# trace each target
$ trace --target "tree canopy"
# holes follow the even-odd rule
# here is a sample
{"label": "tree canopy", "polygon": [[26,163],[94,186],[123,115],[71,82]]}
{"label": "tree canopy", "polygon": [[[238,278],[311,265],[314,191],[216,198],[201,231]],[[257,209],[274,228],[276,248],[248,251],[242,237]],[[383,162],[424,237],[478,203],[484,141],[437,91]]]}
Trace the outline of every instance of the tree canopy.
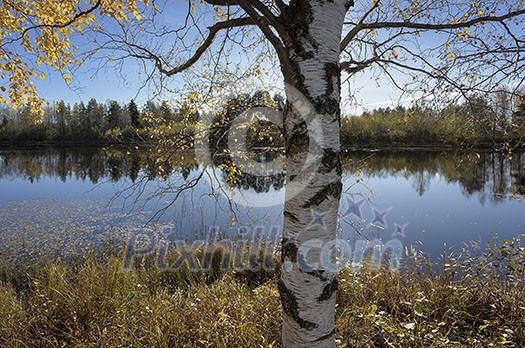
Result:
{"label": "tree canopy", "polygon": [[101,22],[104,17],[109,17],[125,23],[132,15],[135,19],[141,19],[140,3],[148,4],[150,0],[81,0],[77,1],[61,0],[11,0],[3,1],[0,7],[0,78],[4,81],[0,88],[0,103],[11,103],[15,108],[25,105],[30,105],[33,111],[39,111],[44,101],[38,97],[34,79],[45,79],[47,68],[60,71],[66,82],[70,82],[72,68],[82,63],[82,59],[76,56],[77,47],[73,43],[73,35],[101,29]]}
{"label": "tree canopy", "polygon": [[[239,1],[209,0],[198,3],[183,1],[170,11],[168,4],[150,6],[149,0],[110,0],[44,1],[14,0],[3,2],[0,8],[0,77],[5,81],[0,87],[0,103],[10,103],[15,107],[30,105],[33,111],[40,109],[44,102],[38,95],[34,80],[45,79],[50,70],[59,70],[66,82],[71,82],[73,70],[85,61],[87,55],[79,55],[78,42],[89,43],[83,50],[82,54],[94,54],[101,51],[112,51],[106,58],[110,61],[132,58],[144,62],[140,65],[145,71],[145,80],[153,80],[156,75],[161,85],[164,78],[197,66],[202,59],[212,72],[198,71],[198,79],[215,83],[220,87],[218,70],[228,71],[222,80],[230,80],[232,72],[240,68],[228,68],[232,61],[228,45],[240,45],[254,53],[253,47],[260,47],[258,40],[249,35],[245,28],[259,27],[262,34],[276,53],[273,57],[279,61],[286,81],[290,78],[290,62],[283,49],[289,41],[293,25],[287,26],[287,17],[297,2],[247,0]],[[401,90],[411,92],[417,91],[419,96],[446,91],[448,96],[467,95],[468,90],[485,91],[507,83],[517,90],[524,82],[524,35],[521,29],[525,7],[525,3],[509,1],[459,1],[383,0],[369,2],[356,2],[346,16],[341,44],[341,65],[348,79],[360,72],[370,69],[388,79]],[[184,18],[181,24],[167,25],[163,14]],[[119,25],[110,32],[105,26],[107,19],[114,19]],[[251,74],[261,74],[259,63],[254,58]],[[208,26],[207,32],[198,26]],[[211,48],[213,54],[206,56]]]}

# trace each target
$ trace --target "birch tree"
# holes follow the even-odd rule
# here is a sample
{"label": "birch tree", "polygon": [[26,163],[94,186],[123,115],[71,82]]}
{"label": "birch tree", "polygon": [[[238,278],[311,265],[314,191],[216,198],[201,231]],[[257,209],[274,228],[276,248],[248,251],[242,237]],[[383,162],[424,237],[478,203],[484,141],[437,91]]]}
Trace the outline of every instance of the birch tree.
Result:
{"label": "birch tree", "polygon": [[[326,251],[335,249],[337,214],[342,190],[339,129],[341,114],[341,85],[369,68],[384,75],[405,92],[445,97],[467,96],[470,91],[487,92],[497,85],[508,84],[517,89],[522,85],[524,77],[524,41],[523,22],[525,4],[512,1],[395,0],[354,2],[350,0],[203,0],[199,3],[176,1],[157,3],[149,10],[132,0],[50,1],[11,0],[2,2],[0,26],[2,30],[0,54],[2,77],[11,80],[3,89],[8,95],[1,97],[4,102],[40,104],[30,78],[44,78],[37,64],[44,64],[64,72],[64,79],[69,80],[68,68],[78,63],[70,37],[77,32],[89,37],[96,48],[90,58],[102,52],[111,52],[98,56],[111,61],[137,60],[146,73],[145,79],[165,89],[169,77],[191,71],[195,79],[206,78],[220,86],[215,71],[231,57],[224,54],[225,42],[243,47],[246,32],[258,33],[271,48],[281,73],[287,99],[283,121],[287,176],[282,247],[283,268],[279,285],[283,309],[282,342],[284,347],[333,347],[335,343],[334,319],[337,284],[333,253],[326,258]],[[160,18],[163,12],[184,14],[181,21]],[[109,30],[103,17],[116,20],[118,25]],[[27,54],[12,53],[15,46]],[[199,65],[207,57],[213,64]]]}

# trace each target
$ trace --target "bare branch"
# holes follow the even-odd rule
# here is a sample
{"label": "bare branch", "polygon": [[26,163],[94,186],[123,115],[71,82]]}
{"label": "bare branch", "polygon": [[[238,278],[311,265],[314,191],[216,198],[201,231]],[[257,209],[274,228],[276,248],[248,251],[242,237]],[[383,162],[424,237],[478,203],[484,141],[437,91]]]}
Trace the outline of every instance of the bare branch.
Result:
{"label": "bare branch", "polygon": [[237,0],[242,9],[254,20],[265,36],[270,42],[276,51],[278,57],[281,65],[281,70],[283,73],[285,82],[291,83],[293,80],[291,65],[287,53],[283,44],[280,39],[276,36],[272,30],[265,21],[266,17],[261,17],[253,7],[250,3],[254,3],[254,0]]}
{"label": "bare branch", "polygon": [[275,0],[275,3],[279,9],[281,13],[282,13],[288,9],[288,5],[283,2],[285,1],[281,0]]}
{"label": "bare branch", "polygon": [[259,0],[236,0],[240,3],[245,2],[250,5],[255,9],[260,12],[260,14],[264,16],[265,19],[269,22],[271,26],[275,28],[281,37],[287,36],[287,32],[279,20],[269,8]]}
{"label": "bare branch", "polygon": [[475,18],[465,22],[447,23],[439,24],[423,23],[401,22],[388,22],[368,23],[358,24],[359,27],[357,31],[389,28],[401,28],[427,30],[437,30],[458,29],[471,27],[479,23],[492,22],[501,22],[525,14],[525,10],[518,10],[520,11],[515,11],[499,16],[486,16]]}
{"label": "bare branch", "polygon": [[345,61],[340,63],[341,67],[341,69],[348,73],[349,74],[354,74],[359,72],[367,68],[377,61],[378,61],[379,57],[374,57],[361,62],[349,61]]}
{"label": "bare branch", "polygon": [[361,29],[362,31],[362,26],[365,19],[378,7],[380,3],[380,1],[375,1],[374,5],[370,8],[360,20],[358,24],[351,29],[347,34],[342,41],[340,45],[340,51],[342,51],[347,47],[350,42],[357,34]]}
{"label": "bare branch", "polygon": [[237,1],[233,0],[203,0],[207,3],[211,5],[218,6],[233,6],[238,5]]}
{"label": "bare branch", "polygon": [[156,55],[142,47],[132,45],[136,48],[145,52],[148,56],[142,58],[154,59],[158,70],[165,75],[170,76],[181,72],[188,69],[196,63],[213,43],[217,33],[224,29],[228,29],[238,27],[257,24],[253,21],[255,20],[249,17],[237,18],[217,23],[210,27],[208,35],[202,44],[198,48],[191,58],[182,64],[172,69],[166,69],[160,58]]}
{"label": "bare branch", "polygon": [[218,33],[222,30],[251,25],[256,25],[274,48],[277,54],[285,80],[289,82],[292,78],[290,62],[281,38],[286,38],[287,34],[286,30],[274,13],[263,3],[258,0],[205,0],[206,3],[213,5],[222,5],[227,6],[235,4],[241,8],[247,16],[232,19],[219,22],[208,28],[209,32],[194,54],[181,64],[173,68],[167,67],[168,63],[160,56],[142,45],[135,44],[125,40],[121,42],[136,51],[130,54],[131,56],[142,59],[146,59],[154,61],[156,67],[160,73],[166,76],[172,76],[188,69],[198,62],[206,51],[211,47]]}

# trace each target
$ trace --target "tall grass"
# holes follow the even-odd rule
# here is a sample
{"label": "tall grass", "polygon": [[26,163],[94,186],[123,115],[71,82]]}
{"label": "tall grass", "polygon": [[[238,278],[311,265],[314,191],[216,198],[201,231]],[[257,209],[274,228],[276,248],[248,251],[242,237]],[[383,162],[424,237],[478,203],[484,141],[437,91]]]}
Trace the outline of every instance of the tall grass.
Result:
{"label": "tall grass", "polygon": [[[31,271],[3,269],[0,285],[0,347],[279,347],[281,311],[275,276],[268,277],[257,273],[213,272],[195,274],[186,270],[168,273],[156,270],[148,259],[139,260],[131,270],[123,272],[121,257],[112,256],[104,261],[88,254],[82,262],[68,265],[52,262],[33,267]],[[413,258],[399,271],[371,270],[366,267],[358,274],[345,270],[340,272],[337,305],[337,346],[345,347],[525,347],[525,254],[520,239],[491,244],[480,257],[465,253],[449,258],[441,273],[434,273],[427,262]]]}

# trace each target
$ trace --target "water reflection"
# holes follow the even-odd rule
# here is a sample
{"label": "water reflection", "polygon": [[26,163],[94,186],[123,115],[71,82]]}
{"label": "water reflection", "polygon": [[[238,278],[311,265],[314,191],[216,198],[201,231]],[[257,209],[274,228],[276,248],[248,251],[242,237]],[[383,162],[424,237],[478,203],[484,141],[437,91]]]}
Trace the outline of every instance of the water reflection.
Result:
{"label": "water reflection", "polygon": [[[476,153],[424,151],[391,151],[387,152],[354,152],[346,154],[343,161],[344,172],[346,176],[354,177],[359,174],[368,178],[397,178],[411,181],[414,189],[421,196],[427,192],[433,178],[439,177],[449,183],[458,184],[461,188],[462,194],[467,197],[476,196],[482,204],[488,201],[495,203],[502,202],[508,199],[519,200],[525,199],[525,153],[514,153],[511,158],[508,154],[488,152]],[[57,178],[62,182],[73,180],[89,181],[94,184],[108,180],[115,182],[128,179],[132,182],[142,179],[153,180],[175,176],[187,180],[191,173],[199,170],[199,164],[192,152],[175,152],[167,159],[159,160],[155,152],[148,149],[130,151],[122,148],[42,148],[29,150],[21,149],[0,151],[0,179],[25,179],[32,183],[37,182],[43,178]],[[257,193],[283,189],[285,182],[284,171],[269,172],[264,175],[253,175],[237,169],[232,175],[232,159],[226,154],[213,157],[213,165],[226,185],[242,190],[252,189]],[[266,154],[257,154],[257,160],[263,167],[265,161],[278,160],[279,154]]]}
{"label": "water reflection", "polygon": [[[157,162],[157,158],[147,149],[132,152],[122,148],[55,148],[51,148],[0,150],[0,179],[7,178],[25,178],[31,182],[38,181],[43,178],[58,178],[63,182],[72,179],[86,181],[96,184],[103,180],[109,180],[117,182],[124,178],[128,178],[134,183],[142,172],[151,181],[167,174],[180,173],[183,178],[187,178],[191,171],[198,167],[195,157],[188,153],[174,153],[170,161]],[[163,170],[159,171],[159,165],[163,165]]]}
{"label": "water reflection", "polygon": [[[102,216],[102,208],[91,208],[111,201],[116,209],[107,213],[122,216],[122,223],[142,225],[166,207],[170,208],[157,222],[171,225],[183,239],[201,238],[211,225],[220,226],[223,236],[235,236],[240,226],[252,228],[259,226],[267,231],[276,226],[282,226],[282,206],[284,195],[285,176],[282,167],[282,153],[253,153],[248,168],[236,163],[228,153],[217,154],[209,165],[200,163],[192,152],[171,151],[168,156],[151,148],[87,148],[52,148],[0,150],[0,231],[5,243],[17,236],[27,240],[47,234],[55,239],[69,234],[55,232],[79,219],[74,214]],[[371,238],[387,241],[392,238],[400,239],[407,246],[414,244],[433,255],[440,255],[449,246],[471,240],[490,241],[490,232],[498,232],[502,238],[511,238],[525,231],[521,217],[525,211],[525,154],[515,153],[512,158],[504,154],[488,152],[477,153],[425,151],[387,151],[375,152],[355,151],[345,155],[343,160],[344,190],[340,213],[344,215],[352,201],[359,202],[364,199],[360,219],[342,216],[337,236],[349,240]],[[374,224],[374,213],[389,210],[384,226]],[[80,238],[63,237],[69,240],[84,240],[84,232],[100,229],[86,222],[87,227],[75,228],[83,234]],[[239,193],[251,199],[254,205],[239,204]],[[74,208],[75,214],[64,208],[50,210],[53,205]],[[178,195],[184,185],[190,188]],[[398,233],[398,227],[403,227],[403,233]],[[221,185],[218,191],[213,185]],[[45,212],[39,215],[32,211]],[[30,200],[36,205],[33,209]]]}
{"label": "water reflection", "polygon": [[477,196],[480,202],[484,203],[488,200],[493,203],[503,202],[507,199],[525,200],[525,153],[516,153],[511,156],[507,154],[492,152],[470,153],[449,151],[445,152],[429,151],[391,151],[389,152],[359,152],[350,154],[344,166],[347,172],[353,174],[361,171],[364,176],[380,178],[393,177],[411,181],[414,188],[421,197],[428,190],[433,177],[440,177],[448,183],[458,184],[465,197]]}

